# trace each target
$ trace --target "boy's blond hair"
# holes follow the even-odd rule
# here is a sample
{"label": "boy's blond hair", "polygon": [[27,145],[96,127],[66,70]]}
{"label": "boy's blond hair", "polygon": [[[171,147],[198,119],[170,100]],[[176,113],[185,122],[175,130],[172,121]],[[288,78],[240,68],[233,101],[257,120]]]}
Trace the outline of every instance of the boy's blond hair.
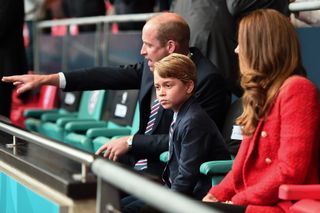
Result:
{"label": "boy's blond hair", "polygon": [[196,71],[196,67],[192,60],[189,57],[182,54],[174,53],[172,53],[154,64],[154,72],[157,72],[160,77],[163,78],[175,78],[179,80],[185,84],[189,82],[189,81],[193,81],[194,85],[196,85],[196,76],[197,78]]}

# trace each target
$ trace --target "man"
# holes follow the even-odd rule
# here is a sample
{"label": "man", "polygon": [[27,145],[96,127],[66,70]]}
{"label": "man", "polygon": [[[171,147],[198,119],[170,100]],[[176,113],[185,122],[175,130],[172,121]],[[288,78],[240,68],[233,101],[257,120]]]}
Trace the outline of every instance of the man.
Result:
{"label": "man", "polygon": [[[221,130],[225,115],[230,103],[230,97],[226,88],[226,84],[216,67],[195,48],[189,48],[190,31],[188,25],[183,18],[173,13],[163,13],[150,19],[145,25],[142,32],[143,45],[141,49],[141,54],[145,57],[145,61],[134,65],[115,67],[99,67],[80,71],[47,75],[29,75],[5,77],[1,80],[8,82],[13,82],[15,85],[22,84],[17,92],[20,93],[37,87],[44,84],[58,85],[67,91],[78,90],[115,89],[115,90],[126,89],[139,89],[140,123],[138,132],[133,136],[126,136],[111,141],[104,145],[101,150],[108,150],[105,156],[112,160],[118,160],[118,158],[129,151],[134,157],[131,163],[134,164],[138,159],[148,158],[149,162],[148,167],[148,171],[152,173],[157,173],[163,169],[159,167],[159,154],[168,149],[168,134],[173,112],[160,107],[157,111],[152,127],[147,129],[152,101],[155,97],[155,92],[153,88],[153,69],[154,63],[166,56],[174,52],[190,56],[197,68],[197,76],[198,80],[195,95],[198,101],[203,108],[216,123]],[[146,128],[148,131],[145,135]],[[65,77],[65,81],[61,80]]]}

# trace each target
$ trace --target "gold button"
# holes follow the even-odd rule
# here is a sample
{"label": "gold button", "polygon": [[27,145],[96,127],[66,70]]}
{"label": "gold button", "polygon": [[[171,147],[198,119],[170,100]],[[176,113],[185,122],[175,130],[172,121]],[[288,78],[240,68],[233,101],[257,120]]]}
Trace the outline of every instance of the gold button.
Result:
{"label": "gold button", "polygon": [[266,158],[265,161],[266,164],[271,164],[272,162],[273,161],[269,158]]}
{"label": "gold button", "polygon": [[263,138],[267,137],[267,132],[266,131],[262,131],[261,134],[261,135]]}

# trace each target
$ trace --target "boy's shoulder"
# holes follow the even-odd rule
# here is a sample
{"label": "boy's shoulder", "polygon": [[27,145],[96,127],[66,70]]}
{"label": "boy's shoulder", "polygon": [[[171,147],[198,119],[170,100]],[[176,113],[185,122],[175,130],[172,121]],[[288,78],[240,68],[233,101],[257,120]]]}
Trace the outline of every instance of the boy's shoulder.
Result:
{"label": "boy's shoulder", "polygon": [[187,124],[201,128],[205,128],[207,126],[215,125],[211,118],[209,116],[206,112],[194,98],[193,100],[186,104],[189,104],[187,105],[185,110],[181,119],[182,120]]}

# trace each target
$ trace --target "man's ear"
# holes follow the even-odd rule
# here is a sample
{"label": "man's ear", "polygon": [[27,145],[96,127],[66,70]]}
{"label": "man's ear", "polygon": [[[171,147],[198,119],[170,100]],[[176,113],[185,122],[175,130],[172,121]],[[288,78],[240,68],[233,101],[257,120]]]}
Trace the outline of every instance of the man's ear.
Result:
{"label": "man's ear", "polygon": [[170,39],[167,43],[167,49],[170,54],[175,52],[177,47],[177,45],[175,41],[171,40]]}

